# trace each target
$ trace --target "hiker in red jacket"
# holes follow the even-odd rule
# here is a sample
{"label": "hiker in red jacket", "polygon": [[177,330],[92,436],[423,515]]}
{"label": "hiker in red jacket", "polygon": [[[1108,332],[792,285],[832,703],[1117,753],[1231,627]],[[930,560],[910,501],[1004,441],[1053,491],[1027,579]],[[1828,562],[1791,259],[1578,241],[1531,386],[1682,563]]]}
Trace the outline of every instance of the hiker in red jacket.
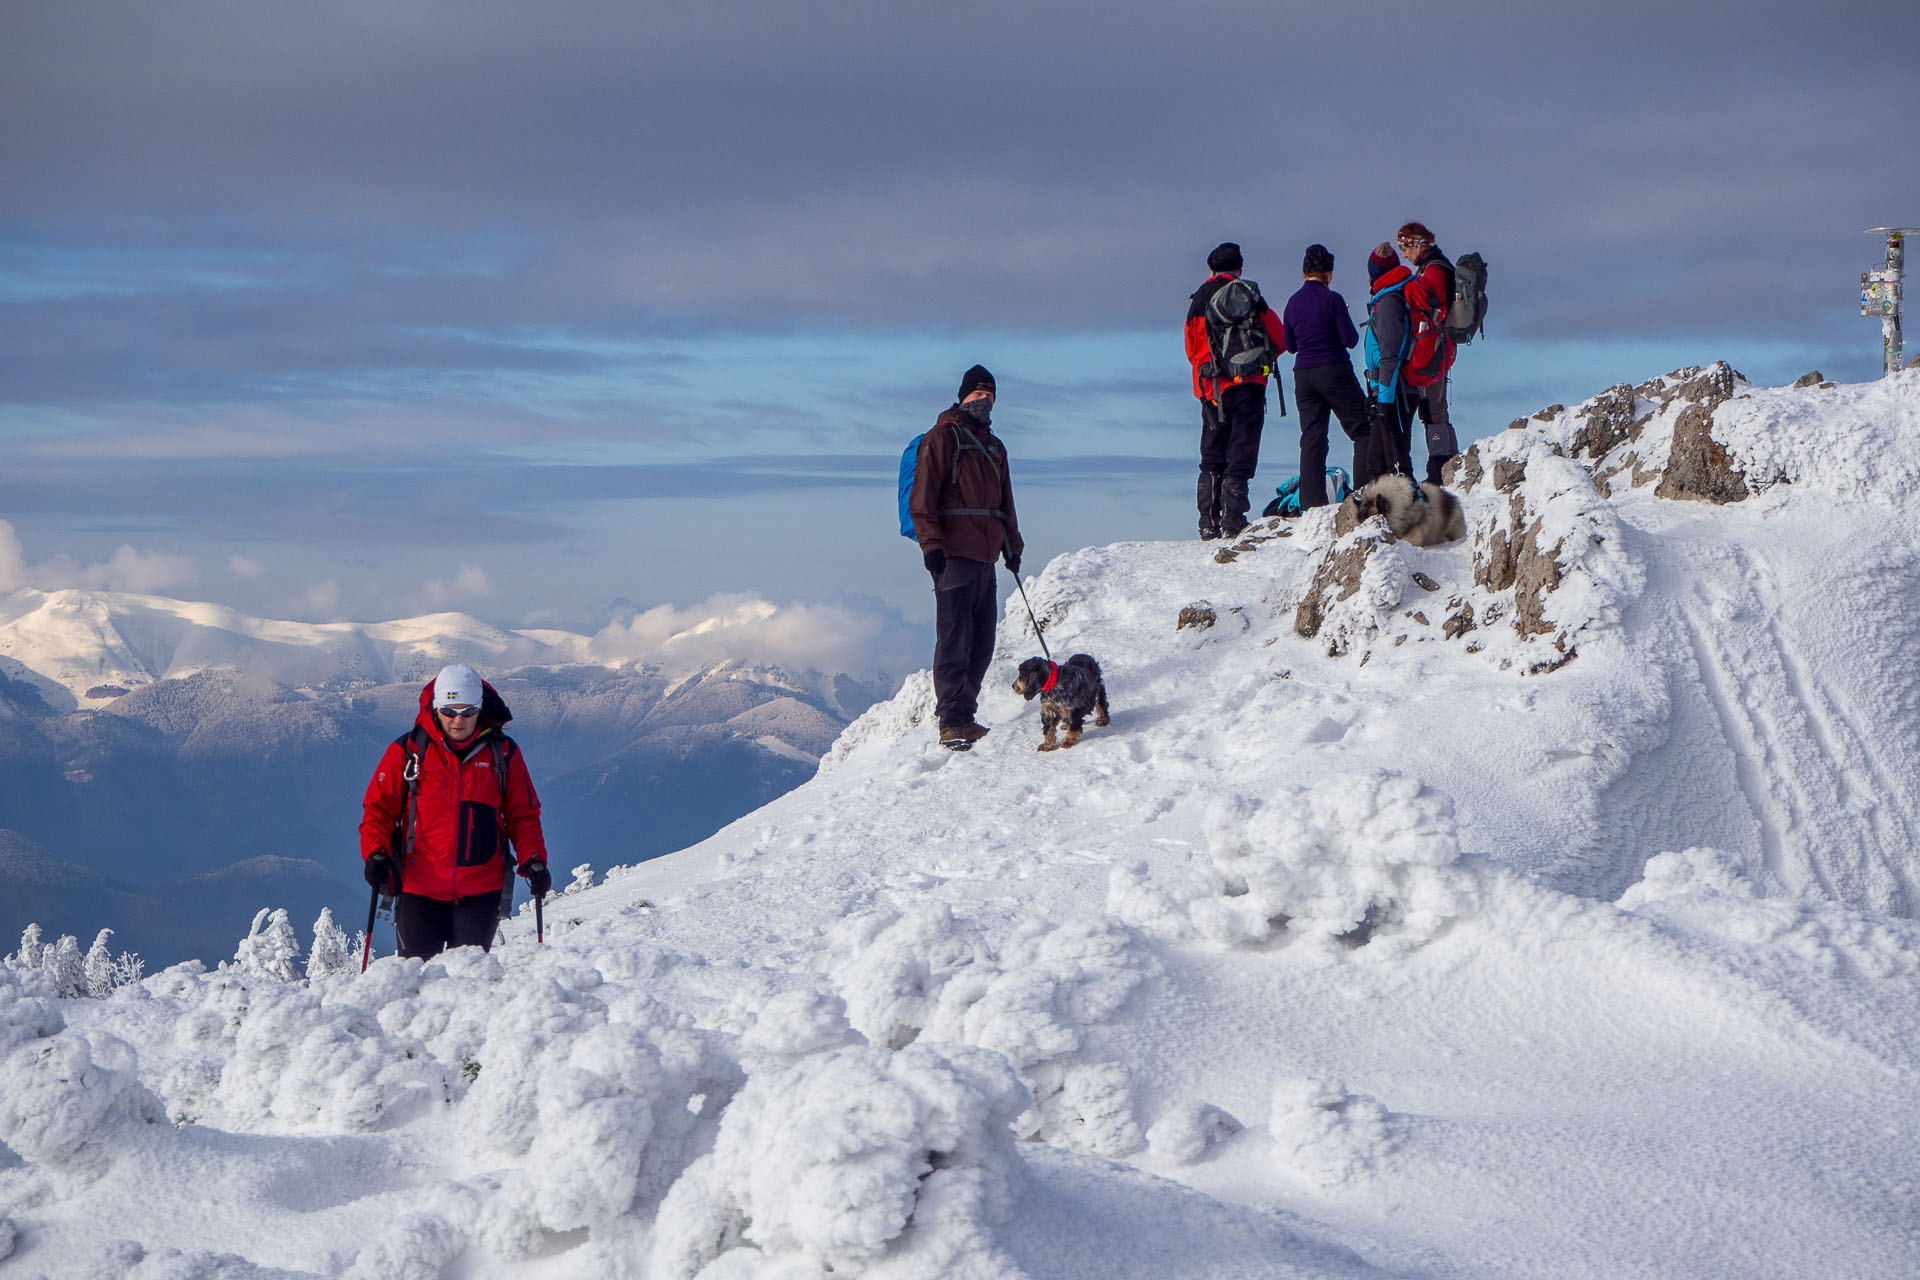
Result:
{"label": "hiker in red jacket", "polygon": [[415,728],[388,746],[365,792],[360,840],[367,883],[394,895],[394,920],[400,956],[426,959],[448,947],[479,946],[489,950],[501,914],[510,858],[515,857],[533,895],[542,896],[552,888],[537,796],[518,745],[501,731],[512,715],[496,691],[470,665],[449,665],[421,690]]}
{"label": "hiker in red jacket", "polygon": [[[1405,288],[1409,307],[1436,305],[1443,310],[1452,304],[1456,276],[1452,262],[1437,248],[1432,231],[1419,222],[1407,222],[1397,232],[1399,250],[1413,275]],[[1442,483],[1441,468],[1458,453],[1457,439],[1451,422],[1448,401],[1449,371],[1437,381],[1424,387],[1406,389],[1411,405],[1423,425],[1427,452],[1426,480],[1436,484]],[[1405,423],[1410,434],[1413,422]]]}
{"label": "hiker in red jacket", "polygon": [[[1229,353],[1213,351],[1207,306],[1228,283],[1239,279],[1244,264],[1239,245],[1228,241],[1214,248],[1206,262],[1212,274],[1191,296],[1184,332],[1185,352],[1193,372],[1193,390],[1202,410],[1199,476],[1196,496],[1201,538],[1235,537],[1246,527],[1249,505],[1248,488],[1256,468],[1264,419],[1265,389],[1274,359],[1241,376],[1222,376],[1215,364]],[[1258,327],[1274,357],[1285,348],[1283,323],[1262,298],[1257,300]]]}

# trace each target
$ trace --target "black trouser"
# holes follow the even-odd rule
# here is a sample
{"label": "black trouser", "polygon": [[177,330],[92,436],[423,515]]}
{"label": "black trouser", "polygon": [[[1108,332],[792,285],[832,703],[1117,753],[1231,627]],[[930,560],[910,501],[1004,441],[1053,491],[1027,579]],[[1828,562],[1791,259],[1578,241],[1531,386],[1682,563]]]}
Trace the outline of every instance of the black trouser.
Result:
{"label": "black trouser", "polygon": [[936,644],[932,670],[938,727],[964,725],[974,720],[982,681],[993,657],[997,616],[995,564],[951,555],[935,583],[936,605]]}
{"label": "black trouser", "polygon": [[1441,468],[1458,453],[1457,439],[1451,423],[1448,396],[1449,378],[1444,379],[1413,392],[1419,420],[1423,424],[1428,461],[1426,478],[1436,484],[1441,483]]}
{"label": "black trouser", "polygon": [[1326,494],[1322,479],[1327,465],[1329,415],[1336,415],[1346,436],[1356,444],[1353,471],[1356,477],[1369,426],[1365,397],[1349,363],[1342,363],[1295,370],[1296,405],[1301,425],[1301,451],[1299,491],[1301,510],[1325,504]]}
{"label": "black trouser", "polygon": [[1200,470],[1244,481],[1250,480],[1255,475],[1264,420],[1265,384],[1243,383],[1224,389],[1217,402],[1202,401],[1202,429],[1200,445]]}
{"label": "black trouser", "polygon": [[1382,475],[1397,471],[1413,479],[1410,449],[1410,435],[1411,407],[1404,399],[1396,398],[1393,402],[1379,407],[1385,410],[1383,417],[1385,430],[1377,426],[1370,430],[1356,461],[1355,488],[1359,487]]}
{"label": "black trouser", "polygon": [[1243,383],[1225,388],[1217,402],[1202,401],[1202,429],[1200,447],[1200,481],[1197,494],[1202,530],[1217,527],[1231,535],[1244,528],[1249,505],[1248,485],[1256,470],[1265,410],[1265,384]]}
{"label": "black trouser", "polygon": [[501,891],[495,890],[450,901],[402,892],[394,901],[394,920],[399,952],[402,957],[428,959],[450,947],[477,946],[489,951],[497,928],[501,899]]}

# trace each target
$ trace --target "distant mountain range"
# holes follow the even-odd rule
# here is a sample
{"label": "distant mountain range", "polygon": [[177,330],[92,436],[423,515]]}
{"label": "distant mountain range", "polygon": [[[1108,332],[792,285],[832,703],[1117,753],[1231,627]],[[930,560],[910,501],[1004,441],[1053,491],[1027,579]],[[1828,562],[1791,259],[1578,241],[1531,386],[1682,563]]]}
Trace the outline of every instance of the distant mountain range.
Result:
{"label": "distant mountain range", "polygon": [[420,686],[449,661],[473,662],[503,694],[539,790],[557,879],[578,863],[629,863],[688,845],[804,781],[847,721],[892,689],[880,682],[722,662],[688,672],[593,660],[590,638],[560,631],[509,632],[456,613],[375,624],[301,624],[249,618],[224,607],[105,592],[23,590],[0,595],[0,953],[29,921],[89,941],[100,926],[115,928],[115,949],[140,951],[151,968],[185,958],[226,959],[259,906],[286,906],[302,930],[325,905],[350,929],[365,919],[356,852],[361,793],[383,746],[411,726]]}

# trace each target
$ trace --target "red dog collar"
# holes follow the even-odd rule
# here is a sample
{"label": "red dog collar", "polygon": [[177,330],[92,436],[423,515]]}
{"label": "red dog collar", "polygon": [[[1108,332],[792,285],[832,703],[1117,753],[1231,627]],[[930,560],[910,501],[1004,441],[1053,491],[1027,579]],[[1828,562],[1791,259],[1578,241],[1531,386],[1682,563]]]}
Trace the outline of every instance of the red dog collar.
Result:
{"label": "red dog collar", "polygon": [[1049,674],[1047,680],[1041,687],[1040,692],[1044,693],[1049,691],[1057,684],[1058,665],[1050,661],[1048,664],[1049,668]]}

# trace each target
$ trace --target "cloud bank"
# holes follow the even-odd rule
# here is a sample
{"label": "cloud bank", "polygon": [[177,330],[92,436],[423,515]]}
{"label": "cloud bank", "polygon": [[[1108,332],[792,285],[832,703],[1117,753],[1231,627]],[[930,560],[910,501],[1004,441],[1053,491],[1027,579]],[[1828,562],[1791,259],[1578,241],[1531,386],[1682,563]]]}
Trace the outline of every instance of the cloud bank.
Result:
{"label": "cloud bank", "polygon": [[29,563],[12,523],[0,519],[0,591],[29,587],[47,591],[67,589],[107,590],[137,593],[155,593],[194,582],[198,576],[198,565],[193,557],[137,550],[129,545],[121,545],[106,562],[83,563],[64,553],[38,563]]}
{"label": "cloud bank", "polygon": [[856,605],[795,602],[782,606],[750,593],[721,593],[691,607],[656,606],[605,627],[593,637],[592,649],[597,658],[656,664],[671,670],[689,670],[726,660],[804,670],[849,674],[865,679],[889,679],[926,661],[924,637],[897,613],[875,603]]}

